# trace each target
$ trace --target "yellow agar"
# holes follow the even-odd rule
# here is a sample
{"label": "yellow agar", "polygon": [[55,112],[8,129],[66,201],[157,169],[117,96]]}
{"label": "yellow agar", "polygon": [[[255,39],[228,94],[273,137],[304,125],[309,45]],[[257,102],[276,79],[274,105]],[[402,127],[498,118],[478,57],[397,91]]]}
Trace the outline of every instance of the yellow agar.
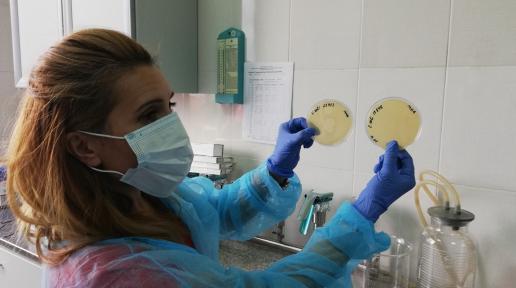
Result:
{"label": "yellow agar", "polygon": [[421,119],[419,113],[412,104],[402,99],[385,99],[375,104],[368,113],[366,127],[368,137],[376,144],[385,149],[387,143],[395,139],[401,148],[405,148],[414,142],[419,135],[421,124]]}

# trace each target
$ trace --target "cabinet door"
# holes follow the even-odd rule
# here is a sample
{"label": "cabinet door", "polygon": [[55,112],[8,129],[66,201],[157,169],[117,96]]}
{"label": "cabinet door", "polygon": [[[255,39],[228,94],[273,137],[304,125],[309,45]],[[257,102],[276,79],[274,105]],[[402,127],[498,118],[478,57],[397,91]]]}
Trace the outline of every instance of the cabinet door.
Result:
{"label": "cabinet door", "polygon": [[132,35],[131,30],[132,29],[131,4],[131,0],[111,0],[107,1],[103,0],[64,0],[63,4],[65,11],[65,24],[64,24],[67,34],[73,32],[87,28],[104,28],[118,31],[130,36]]}
{"label": "cabinet door", "polygon": [[61,0],[48,0],[44,1],[38,0],[11,0],[10,4],[11,10],[11,18],[13,42],[13,57],[16,87],[22,88],[27,86],[27,82],[32,68],[40,55],[44,52],[54,43],[63,37]]}
{"label": "cabinet door", "polygon": [[42,269],[39,263],[36,263],[15,254],[1,246],[0,247],[0,279],[1,287],[9,287],[26,288],[41,287],[42,281]]}
{"label": "cabinet door", "polygon": [[[197,35],[197,0],[136,0],[134,9],[135,13],[135,39],[141,44],[154,56],[156,56],[159,67],[171,85],[172,89],[177,93],[197,93],[198,89],[197,72],[198,68],[197,61],[198,54]],[[215,36],[213,41],[217,41]]]}

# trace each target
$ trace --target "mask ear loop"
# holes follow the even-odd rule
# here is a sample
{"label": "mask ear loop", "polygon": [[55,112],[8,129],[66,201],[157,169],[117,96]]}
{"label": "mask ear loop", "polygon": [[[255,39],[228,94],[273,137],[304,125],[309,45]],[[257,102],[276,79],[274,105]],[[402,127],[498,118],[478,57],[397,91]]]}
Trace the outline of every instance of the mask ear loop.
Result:
{"label": "mask ear loop", "polygon": [[[93,136],[101,137],[119,140],[125,140],[125,138],[120,136],[115,136],[97,133],[89,132],[81,130],[78,130],[78,132]],[[113,170],[104,170],[89,166],[87,166],[91,169],[97,172],[104,173],[109,173],[118,175],[122,177],[124,176],[124,174],[120,172]]]}
{"label": "mask ear loop", "polygon": [[107,138],[120,140],[124,140],[125,138],[121,136],[115,136],[103,134],[90,132],[79,130],[77,131],[85,134],[94,136]]}
{"label": "mask ear loop", "polygon": [[91,169],[97,172],[104,173],[110,173],[118,175],[123,177],[124,175],[123,173],[113,170],[104,170],[93,167],[87,166]]}

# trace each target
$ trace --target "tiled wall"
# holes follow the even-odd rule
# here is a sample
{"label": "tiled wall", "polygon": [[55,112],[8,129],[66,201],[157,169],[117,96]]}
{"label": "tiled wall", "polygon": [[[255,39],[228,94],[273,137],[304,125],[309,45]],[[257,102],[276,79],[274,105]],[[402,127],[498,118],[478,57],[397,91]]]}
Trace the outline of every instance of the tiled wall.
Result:
{"label": "tiled wall", "polygon": [[[296,171],[302,180],[304,191],[315,189],[334,192],[337,196],[334,205],[358,195],[372,174],[371,170],[382,151],[370,143],[365,134],[363,120],[368,109],[376,100],[391,96],[407,98],[420,109],[423,120],[422,134],[418,141],[408,149],[414,158],[417,170],[435,169],[453,182],[461,194],[463,207],[475,213],[476,219],[469,227],[477,241],[480,254],[476,287],[512,287],[516,278],[516,249],[513,241],[516,236],[516,28],[516,2],[512,0],[300,0],[260,0],[248,1],[226,0],[228,7],[243,8],[242,23],[238,9],[219,9],[212,14],[214,2],[220,4],[225,1],[199,0],[200,18],[200,80],[202,93],[213,93],[215,88],[215,41],[217,33],[231,25],[242,26],[249,38],[248,61],[291,61],[295,62],[293,116],[304,116],[318,99],[335,98],[351,107],[355,121],[354,131],[343,144],[331,147],[315,146],[302,152],[302,159]],[[193,141],[220,142],[226,144],[226,152],[236,157],[238,164],[234,177],[263,162],[273,150],[273,146],[247,142],[241,139],[242,106],[215,105],[213,94],[179,95],[179,110]],[[413,203],[413,193],[409,192],[391,207],[378,224],[378,228],[418,243],[420,229]],[[294,215],[287,220],[285,242],[301,245],[305,239],[297,232],[299,224]]]}

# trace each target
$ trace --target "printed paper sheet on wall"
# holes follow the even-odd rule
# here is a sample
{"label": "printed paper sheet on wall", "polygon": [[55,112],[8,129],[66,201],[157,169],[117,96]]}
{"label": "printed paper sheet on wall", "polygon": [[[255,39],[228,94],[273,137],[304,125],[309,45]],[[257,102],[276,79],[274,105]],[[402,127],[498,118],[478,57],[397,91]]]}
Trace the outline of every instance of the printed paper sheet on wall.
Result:
{"label": "printed paper sheet on wall", "polygon": [[272,144],[276,143],[277,134],[279,125],[291,118],[292,108],[293,63],[249,63],[245,63],[244,88],[244,111],[243,138],[250,141]]}

